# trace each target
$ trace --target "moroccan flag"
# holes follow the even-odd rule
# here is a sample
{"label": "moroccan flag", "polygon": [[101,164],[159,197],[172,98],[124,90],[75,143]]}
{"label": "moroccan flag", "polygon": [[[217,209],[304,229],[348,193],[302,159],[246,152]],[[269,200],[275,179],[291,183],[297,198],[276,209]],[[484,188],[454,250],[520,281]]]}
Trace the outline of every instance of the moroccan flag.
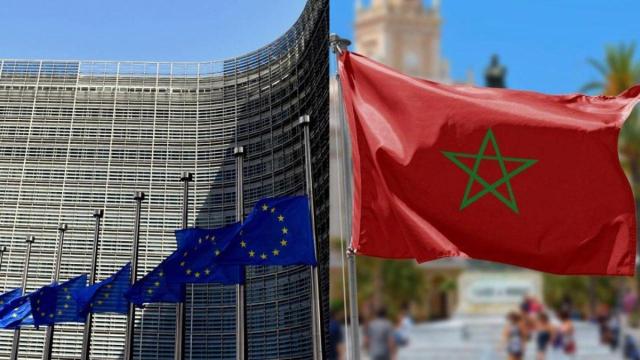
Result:
{"label": "moroccan flag", "polygon": [[633,87],[616,97],[573,95],[555,96],[523,91],[440,84],[403,75],[358,54],[345,52],[340,56],[339,69],[352,146],[354,190],[353,245],[356,253],[385,258],[414,258],[420,262],[447,257],[460,256],[511,264],[559,274],[633,275],[635,267],[636,219],[632,191],[618,160],[618,134],[625,119],[640,98],[640,86]]}

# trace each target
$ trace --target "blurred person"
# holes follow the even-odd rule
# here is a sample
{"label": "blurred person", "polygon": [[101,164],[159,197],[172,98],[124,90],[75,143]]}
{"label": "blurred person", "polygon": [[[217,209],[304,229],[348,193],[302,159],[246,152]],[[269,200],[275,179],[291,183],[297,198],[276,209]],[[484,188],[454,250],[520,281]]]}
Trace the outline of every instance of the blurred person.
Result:
{"label": "blurred person", "polygon": [[610,315],[610,311],[608,305],[603,303],[599,303],[596,309],[596,314],[595,319],[598,325],[600,338],[600,342],[603,344],[608,344],[610,334],[608,326],[608,322]]}
{"label": "blurred person", "polygon": [[623,310],[625,314],[629,314],[636,310],[638,306],[638,297],[637,293],[630,288],[626,288],[625,293],[623,296],[622,304],[623,306]]}
{"label": "blurred person", "polygon": [[525,346],[526,339],[528,335],[527,334],[526,326],[524,325],[522,317],[519,313],[514,311],[509,313],[507,316],[507,323],[503,330],[503,344],[506,350],[507,354],[509,360],[520,360],[524,358]]}
{"label": "blurred person", "polygon": [[332,309],[330,313],[329,330],[329,339],[328,360],[343,360],[345,351],[344,342],[344,335],[343,326],[341,320],[343,318],[338,310]]}
{"label": "blurred person", "polygon": [[608,334],[608,344],[612,352],[617,350],[619,345],[619,341],[621,330],[621,321],[620,316],[617,312],[610,316],[607,322]]}
{"label": "blurred person", "polygon": [[624,342],[623,353],[624,359],[631,360],[640,360],[640,352],[637,340],[631,335],[627,334],[625,337]]}
{"label": "blurred person", "polygon": [[401,311],[398,317],[398,322],[395,331],[395,340],[398,347],[403,347],[409,345],[410,335],[411,331],[413,327],[413,320],[410,313],[410,308],[409,304],[403,304]]}
{"label": "blurred person", "polygon": [[561,310],[559,314],[560,323],[558,329],[555,343],[557,346],[567,357],[572,358],[576,351],[575,333],[575,329],[571,317],[571,313],[566,310]]}
{"label": "blurred person", "polygon": [[380,308],[376,313],[376,318],[366,324],[364,334],[364,345],[367,350],[370,360],[391,360],[395,359],[396,345],[394,335],[394,327],[392,323],[387,317],[386,309]]}
{"label": "blurred person", "polygon": [[548,314],[544,312],[540,312],[537,317],[536,328],[536,346],[537,350],[536,359],[538,360],[542,360],[546,359],[547,350],[552,339],[555,335],[555,330],[550,321]]}

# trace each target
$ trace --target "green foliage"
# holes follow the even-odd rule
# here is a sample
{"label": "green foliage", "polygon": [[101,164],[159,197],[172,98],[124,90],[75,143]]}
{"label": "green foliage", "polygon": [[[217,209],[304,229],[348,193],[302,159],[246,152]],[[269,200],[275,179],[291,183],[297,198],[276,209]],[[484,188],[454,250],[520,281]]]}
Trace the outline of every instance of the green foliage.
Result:
{"label": "green foliage", "polygon": [[[591,290],[590,277],[584,276],[561,276],[545,274],[544,281],[544,291],[545,303],[555,309],[559,309],[563,301],[566,296],[570,297],[574,305],[578,309],[585,310],[589,308],[590,304],[590,294]],[[595,285],[594,292],[596,302],[607,304],[611,306],[615,305],[617,292],[616,279],[609,277],[593,277]]]}
{"label": "green foliage", "polygon": [[404,304],[424,301],[428,290],[424,273],[417,263],[407,260],[384,260],[365,257],[358,257],[357,269],[358,283],[358,292],[359,302],[362,303],[379,297],[391,316],[395,316],[401,309]]}
{"label": "green foliage", "polygon": [[[635,60],[636,43],[626,44],[622,43],[618,45],[606,45],[604,60],[588,59],[588,61],[597,72],[600,79],[587,83],[582,87],[581,91],[596,91],[603,95],[614,96],[636,84],[640,84],[640,60]],[[620,135],[620,151],[622,164],[632,180],[636,198],[640,200],[640,115],[637,109],[625,123]]]}

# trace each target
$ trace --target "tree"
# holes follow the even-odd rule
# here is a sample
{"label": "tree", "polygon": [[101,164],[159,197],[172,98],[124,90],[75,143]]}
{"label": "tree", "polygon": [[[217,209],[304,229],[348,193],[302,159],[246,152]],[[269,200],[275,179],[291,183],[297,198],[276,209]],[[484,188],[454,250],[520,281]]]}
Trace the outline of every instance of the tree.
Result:
{"label": "tree", "polygon": [[[602,78],[588,83],[582,87],[582,91],[589,92],[596,91],[603,95],[615,96],[634,85],[640,83],[640,61],[635,61],[635,43],[628,44],[608,45],[605,49],[605,60],[601,61],[592,58],[587,60]],[[640,204],[640,120],[638,120],[638,111],[636,110],[627,121],[621,132],[620,139],[620,152],[623,165],[629,174],[636,196],[636,202]]]}

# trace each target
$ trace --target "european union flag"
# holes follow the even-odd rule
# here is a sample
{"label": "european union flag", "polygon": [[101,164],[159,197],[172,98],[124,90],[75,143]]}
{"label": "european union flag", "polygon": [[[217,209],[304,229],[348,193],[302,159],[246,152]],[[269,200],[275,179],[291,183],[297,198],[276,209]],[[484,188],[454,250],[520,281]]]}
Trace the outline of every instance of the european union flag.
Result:
{"label": "european union flag", "polygon": [[22,290],[21,288],[18,288],[11,290],[0,295],[0,315],[1,315],[5,306],[7,305],[13,300],[21,296],[22,294]]}
{"label": "european union flag", "polygon": [[85,317],[80,314],[74,297],[74,293],[86,287],[87,279],[87,275],[83,274],[67,281],[61,284],[54,284],[43,287],[35,292],[31,297],[31,306],[33,310],[34,323],[36,326],[41,325],[51,325],[56,323],[71,322],[85,322]]}
{"label": "european union flag", "polygon": [[242,266],[236,265],[220,265],[215,262],[216,257],[221,253],[238,234],[240,227],[239,222],[228,226],[216,229],[189,228],[175,231],[178,244],[182,244],[178,249],[164,261],[165,267],[169,281],[180,283],[217,283],[227,285],[244,283],[244,270]]}
{"label": "european union flag", "polygon": [[84,317],[89,313],[113,313],[126,314],[128,311],[128,302],[123,295],[128,291],[130,287],[131,266],[128,262],[126,265],[108,278],[100,282],[82,289],[73,294],[77,304],[79,313]]}
{"label": "european union flag", "polygon": [[257,202],[253,210],[242,225],[237,235],[226,248],[216,255],[215,261],[219,264],[267,265],[310,265],[314,266],[317,264],[314,249],[315,245],[312,228],[309,201],[308,196],[286,196],[282,197],[263,199]]}
{"label": "european union flag", "polygon": [[6,329],[14,329],[24,325],[32,325],[34,324],[32,315],[31,306],[29,299],[30,295],[25,295],[16,297],[7,302],[0,311],[0,327]]}
{"label": "european union flag", "polygon": [[146,303],[174,303],[183,302],[185,298],[184,284],[168,282],[165,271],[163,267],[163,262],[159,265],[141,279],[135,282],[128,291],[125,292],[124,297],[130,302],[140,307]]}

